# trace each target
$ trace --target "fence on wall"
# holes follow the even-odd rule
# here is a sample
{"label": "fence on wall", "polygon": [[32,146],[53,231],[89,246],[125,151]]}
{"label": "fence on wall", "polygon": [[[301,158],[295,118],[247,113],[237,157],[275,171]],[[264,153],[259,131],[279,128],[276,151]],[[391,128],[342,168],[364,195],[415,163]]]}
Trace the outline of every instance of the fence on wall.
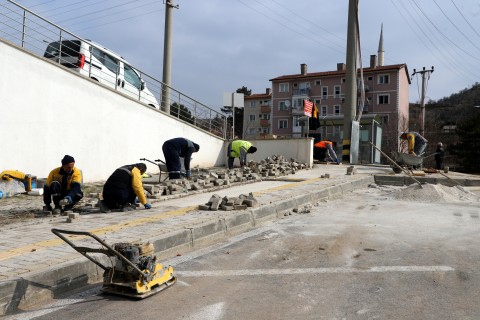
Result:
{"label": "fence on wall", "polygon": [[[150,106],[164,111],[166,109],[161,107],[167,100],[170,107],[169,113],[180,120],[191,124],[224,139],[226,138],[227,126],[227,120],[225,115],[209,107],[181,92],[167,85],[145,72],[132,66],[119,55],[93,42],[81,38],[24,7],[10,0],[0,4],[0,37],[23,48],[31,53],[44,57],[114,89],[121,93]],[[83,47],[87,47],[87,51],[82,51]]]}

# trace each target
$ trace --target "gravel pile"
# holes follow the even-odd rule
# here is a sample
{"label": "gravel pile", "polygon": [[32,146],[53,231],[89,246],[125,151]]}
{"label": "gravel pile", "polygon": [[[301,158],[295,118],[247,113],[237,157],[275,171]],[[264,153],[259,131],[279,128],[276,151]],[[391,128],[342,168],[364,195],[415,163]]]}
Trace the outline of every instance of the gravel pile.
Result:
{"label": "gravel pile", "polygon": [[396,200],[419,202],[479,202],[479,197],[475,194],[459,186],[450,187],[442,185],[426,184],[421,187],[417,185],[412,185],[400,190],[396,190],[389,194],[389,198]]}

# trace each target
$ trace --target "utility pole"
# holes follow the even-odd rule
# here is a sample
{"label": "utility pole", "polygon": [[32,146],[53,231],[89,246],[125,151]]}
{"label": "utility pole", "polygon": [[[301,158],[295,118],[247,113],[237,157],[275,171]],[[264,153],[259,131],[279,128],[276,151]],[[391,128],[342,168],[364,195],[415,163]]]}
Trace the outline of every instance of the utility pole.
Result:
{"label": "utility pole", "polygon": [[356,115],[357,93],[356,72],[357,74],[357,49],[358,45],[357,34],[357,22],[358,0],[349,0],[348,24],[347,29],[347,41],[346,64],[346,76],[344,118],[342,150],[342,160],[346,162],[350,163],[350,153],[352,129],[352,122]]}
{"label": "utility pole", "polygon": [[430,70],[426,70],[424,66],[422,71],[416,71],[416,69],[413,70],[412,79],[414,75],[418,73],[422,75],[422,88],[420,105],[421,109],[421,114],[422,118],[420,126],[420,135],[424,136],[425,124],[425,103],[426,89],[426,85],[427,75],[429,79],[430,74],[434,72],[434,66],[432,66]]}
{"label": "utility pole", "polygon": [[172,49],[172,41],[171,37],[172,33],[172,23],[173,18],[172,11],[173,8],[179,8],[179,6],[173,4],[172,0],[165,0],[166,9],[165,12],[165,19],[164,42],[163,71],[163,76],[162,80],[163,84],[162,93],[162,101],[161,99],[162,110],[169,114],[170,112],[170,95],[171,79]]}

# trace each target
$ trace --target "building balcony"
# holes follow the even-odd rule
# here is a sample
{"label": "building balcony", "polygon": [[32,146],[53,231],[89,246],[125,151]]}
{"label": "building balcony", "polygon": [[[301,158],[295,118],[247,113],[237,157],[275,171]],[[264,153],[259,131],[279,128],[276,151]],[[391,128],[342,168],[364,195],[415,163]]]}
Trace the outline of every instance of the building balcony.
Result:
{"label": "building balcony", "polygon": [[303,107],[301,108],[292,108],[291,111],[292,115],[304,115],[304,109]]}
{"label": "building balcony", "polygon": [[263,113],[270,113],[271,111],[271,107],[268,105],[262,105],[260,108],[260,112]]}
{"label": "building balcony", "polygon": [[303,89],[293,89],[292,95],[295,96],[309,97],[310,93],[310,88],[305,88]]}
{"label": "building balcony", "polygon": [[270,120],[266,119],[260,119],[260,126],[263,127],[270,127]]}

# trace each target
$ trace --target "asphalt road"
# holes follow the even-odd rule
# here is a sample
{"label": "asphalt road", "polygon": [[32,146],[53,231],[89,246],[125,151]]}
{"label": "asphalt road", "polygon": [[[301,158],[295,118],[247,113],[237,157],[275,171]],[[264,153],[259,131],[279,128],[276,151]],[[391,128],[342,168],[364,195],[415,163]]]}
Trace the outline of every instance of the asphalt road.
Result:
{"label": "asphalt road", "polygon": [[175,267],[178,282],[174,286],[147,299],[137,301],[115,296],[100,295],[99,286],[20,315],[7,317],[7,319],[184,319],[192,320],[209,319],[394,319],[480,319],[480,306],[478,299],[480,284],[480,224],[478,203],[467,202],[433,203],[392,200],[383,190],[362,188],[347,198],[321,203],[301,213],[293,213],[269,225],[231,239],[226,242],[165,261]]}

